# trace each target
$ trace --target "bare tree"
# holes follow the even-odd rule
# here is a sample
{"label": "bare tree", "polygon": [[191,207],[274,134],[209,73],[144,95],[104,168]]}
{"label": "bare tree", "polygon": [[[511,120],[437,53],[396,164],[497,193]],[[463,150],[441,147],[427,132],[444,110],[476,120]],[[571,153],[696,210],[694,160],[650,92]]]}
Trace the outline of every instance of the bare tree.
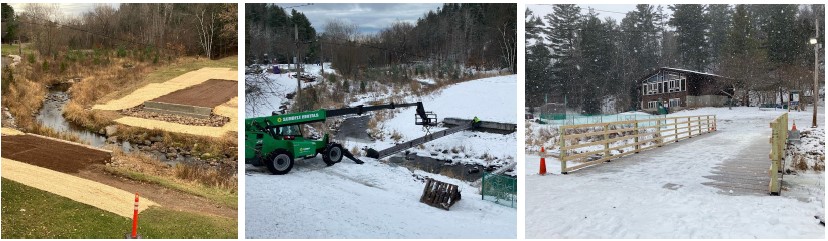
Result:
{"label": "bare tree", "polygon": [[208,58],[212,58],[212,48],[213,42],[215,35],[216,25],[215,27],[216,14],[208,5],[204,5],[200,12],[197,12],[196,16],[199,24],[199,42],[202,46],[205,53]]}

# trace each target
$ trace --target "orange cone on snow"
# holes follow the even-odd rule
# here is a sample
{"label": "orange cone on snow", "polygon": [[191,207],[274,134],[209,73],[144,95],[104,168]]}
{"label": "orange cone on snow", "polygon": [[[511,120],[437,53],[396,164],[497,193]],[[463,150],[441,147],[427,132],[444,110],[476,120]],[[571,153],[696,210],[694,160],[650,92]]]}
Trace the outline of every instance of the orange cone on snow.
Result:
{"label": "orange cone on snow", "polygon": [[794,120],[791,131],[796,131],[797,130],[796,125]]}
{"label": "orange cone on snow", "polygon": [[546,169],[545,158],[543,157],[541,157],[540,162],[540,168],[539,175],[545,175],[546,173]]}
{"label": "orange cone on snow", "polygon": [[543,153],[545,153],[545,150],[543,146],[541,146],[540,152]]}

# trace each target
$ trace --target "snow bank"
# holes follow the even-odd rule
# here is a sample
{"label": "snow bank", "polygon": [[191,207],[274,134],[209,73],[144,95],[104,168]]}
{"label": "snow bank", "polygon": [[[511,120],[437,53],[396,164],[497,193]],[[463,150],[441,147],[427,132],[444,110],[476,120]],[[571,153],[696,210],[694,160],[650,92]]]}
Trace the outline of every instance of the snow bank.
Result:
{"label": "snow bank", "polygon": [[[516,75],[509,75],[468,81],[452,85],[425,97],[411,97],[408,101],[414,102],[422,101],[426,111],[431,111],[438,115],[438,121],[448,117],[467,119],[472,119],[477,115],[481,120],[508,123],[516,123],[517,87]],[[502,165],[513,160],[517,152],[516,134],[504,135],[499,134],[465,131],[427,143],[425,150],[414,148],[413,151],[426,155],[436,152],[439,158],[454,159],[459,159],[461,163],[473,163],[483,165]],[[402,136],[401,143],[427,134],[421,126],[414,125],[416,108],[400,109],[394,117],[382,123],[384,131],[388,137],[395,133]],[[380,150],[394,145],[393,140],[388,139],[376,142],[369,147]],[[441,150],[461,149],[465,150],[460,154],[452,153],[442,154]],[[442,127],[435,127],[430,131],[434,132],[446,129]]]}

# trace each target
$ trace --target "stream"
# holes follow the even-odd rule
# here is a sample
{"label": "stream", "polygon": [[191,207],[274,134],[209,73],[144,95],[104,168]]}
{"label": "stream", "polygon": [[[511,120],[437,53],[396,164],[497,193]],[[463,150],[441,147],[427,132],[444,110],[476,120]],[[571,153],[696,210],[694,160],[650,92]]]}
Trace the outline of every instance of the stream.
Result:
{"label": "stream", "polygon": [[[482,165],[462,164],[450,161],[437,159],[427,156],[420,156],[412,153],[406,156],[398,154],[388,158],[390,165],[402,166],[412,170],[420,170],[434,174],[438,174],[470,182],[474,182],[482,177],[484,171],[493,171]],[[340,142],[356,142],[369,145],[374,142],[367,136],[368,122],[371,118],[370,115],[362,116],[345,119],[336,133],[336,140]]]}
{"label": "stream", "polygon": [[[69,95],[67,92],[71,85],[67,83],[62,83],[53,85],[49,87],[48,94],[41,108],[35,119],[42,125],[50,128],[58,132],[73,134],[77,136],[84,142],[92,146],[100,148],[108,144],[106,136],[85,129],[75,124],[68,122],[63,115],[64,108],[69,99]],[[128,142],[117,143],[123,151],[128,152],[132,149],[132,145]]]}

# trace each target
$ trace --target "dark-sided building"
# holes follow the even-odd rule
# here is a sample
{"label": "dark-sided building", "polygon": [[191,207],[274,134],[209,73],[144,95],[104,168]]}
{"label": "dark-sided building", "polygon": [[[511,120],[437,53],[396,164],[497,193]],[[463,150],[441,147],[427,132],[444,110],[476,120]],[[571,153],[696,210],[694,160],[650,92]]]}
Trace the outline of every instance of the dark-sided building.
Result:
{"label": "dark-sided building", "polygon": [[651,112],[657,110],[659,101],[662,106],[668,106],[672,111],[690,107],[720,107],[725,105],[728,98],[728,94],[733,95],[733,89],[722,80],[727,78],[718,75],[688,70],[665,67],[662,67],[645,76],[637,81],[639,87],[638,92],[641,100],[640,107],[642,110]]}

